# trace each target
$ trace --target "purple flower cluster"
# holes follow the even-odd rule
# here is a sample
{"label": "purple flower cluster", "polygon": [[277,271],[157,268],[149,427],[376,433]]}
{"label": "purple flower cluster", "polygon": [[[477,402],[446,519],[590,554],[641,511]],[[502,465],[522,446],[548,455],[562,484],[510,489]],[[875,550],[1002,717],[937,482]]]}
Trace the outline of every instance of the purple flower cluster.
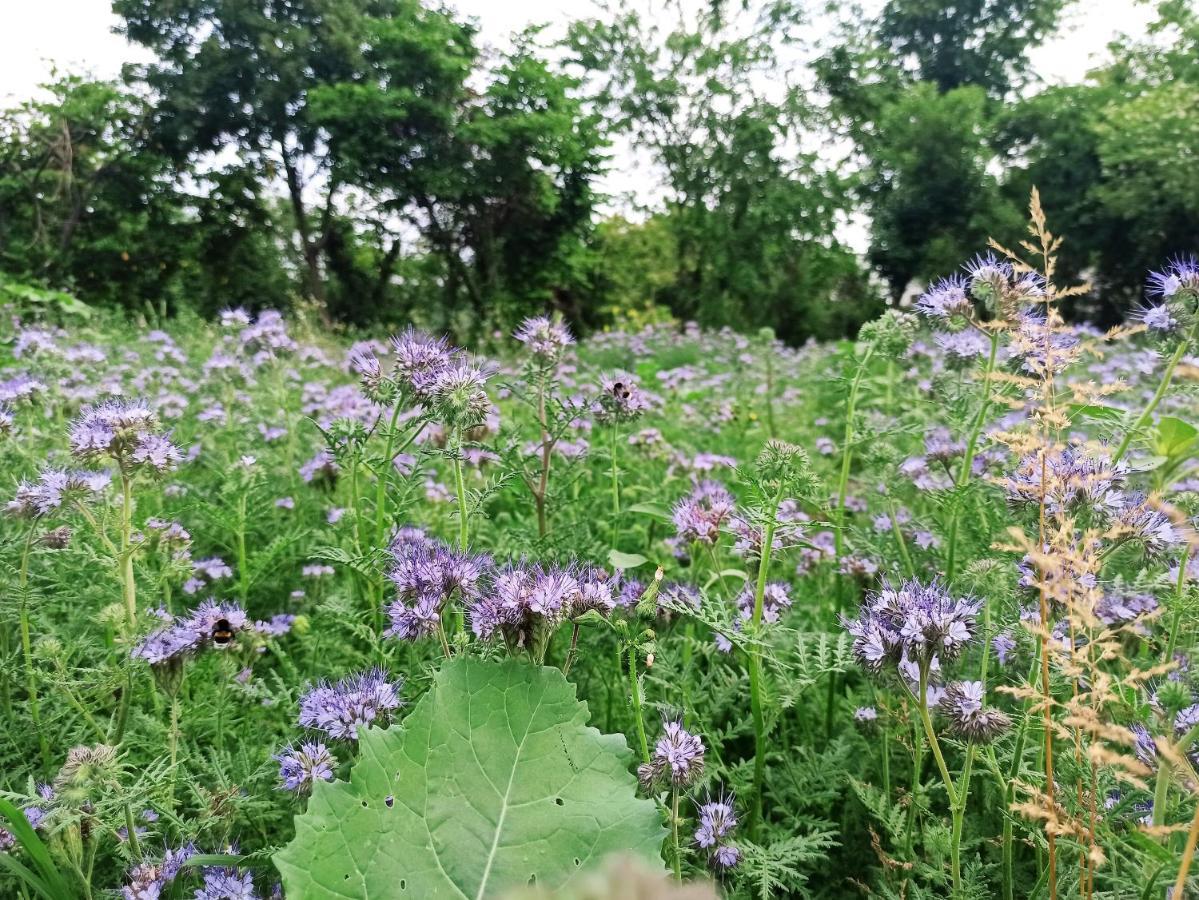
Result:
{"label": "purple flower cluster", "polygon": [[597,422],[603,424],[622,423],[634,420],[650,408],[649,397],[639,385],[637,377],[627,373],[617,373],[602,377],[599,393],[592,405],[591,410]]}
{"label": "purple flower cluster", "polygon": [[1043,496],[1047,512],[1056,515],[1072,512],[1082,507],[1105,514],[1117,514],[1125,505],[1123,487],[1128,468],[1123,461],[1113,464],[1105,453],[1089,453],[1076,446],[1048,451],[1026,455],[1004,483],[1008,500],[1013,503],[1039,505]]}
{"label": "purple flower cluster", "polygon": [[722,794],[715,798],[711,796],[702,804],[697,804],[697,810],[700,822],[695,834],[696,844],[708,852],[710,861],[717,869],[730,869],[741,860],[741,853],[737,846],[729,839],[738,824],[734,804],[734,797],[730,794]]}
{"label": "purple flower cluster", "polygon": [[222,867],[207,867],[202,870],[203,885],[194,893],[194,900],[260,900],[254,888],[251,872]]}
{"label": "purple flower cluster", "polygon": [[382,669],[373,669],[366,672],[349,676],[335,683],[321,682],[306,692],[300,701],[299,725],[324,732],[331,738],[341,740],[358,740],[360,729],[378,721],[386,721],[391,712],[403,705],[399,695],[402,679],[391,680]]}
{"label": "purple flower cluster", "polygon": [[[792,602],[789,592],[789,586],[784,582],[770,582],[764,586],[762,621],[771,624],[776,623],[784,612],[791,607]],[[740,618],[745,621],[752,620],[755,602],[755,585],[748,582],[738,596],[736,601]]]}
{"label": "purple flower cluster", "polygon": [[685,787],[696,782],[703,772],[705,747],[701,738],[688,732],[683,726],[681,713],[667,713],[663,718],[663,734],[655,746],[649,762],[638,766],[638,777],[648,791],[664,781],[675,787]]}
{"label": "purple flower cluster", "polygon": [[167,625],[152,632],[131,650],[132,658],[144,660],[154,667],[164,667],[182,662],[186,657],[209,647],[219,649],[232,644],[232,638],[247,628],[247,615],[240,606],[232,602],[219,602],[211,599],[203,602],[189,615],[176,618]]}
{"label": "purple flower cluster", "polygon": [[676,505],[673,512],[673,520],[679,539],[688,542],[698,542],[713,545],[719,540],[720,530],[735,508],[735,501],[731,493],[720,483],[712,480],[704,480],[695,486],[691,494]]}
{"label": "purple flower cluster", "polygon": [[909,670],[911,666],[932,665],[936,661],[957,658],[975,635],[980,602],[952,596],[938,580],[926,585],[909,579],[896,588],[885,582],[882,589],[867,595],[856,621],[843,620],[843,624],[854,638],[853,650],[861,665],[876,674],[889,664]]}
{"label": "purple flower cluster", "polygon": [[384,636],[413,640],[435,634],[440,623],[441,610],[454,592],[458,591],[464,601],[474,596],[479,581],[491,566],[488,557],[457,552],[441,542],[427,537],[418,529],[402,529],[389,546],[394,563],[387,575],[396,588],[396,599],[386,608],[391,624]]}
{"label": "purple flower cluster", "polygon": [[23,481],[18,487],[13,498],[6,506],[7,515],[21,518],[33,518],[48,515],[73,500],[88,500],[100,494],[111,484],[111,477],[105,472],[70,471],[55,469],[47,469],[42,471],[37,482]]}
{"label": "purple flower cluster", "polygon": [[472,630],[481,639],[490,639],[499,634],[513,648],[531,648],[536,637],[547,633],[563,621],[593,609],[605,614],[616,607],[611,581],[602,570],[591,568],[561,568],[509,563],[492,574],[487,590],[481,592],[469,609]]}
{"label": "purple flower cluster", "polygon": [[524,345],[538,365],[545,368],[554,366],[569,347],[575,343],[568,327],[560,322],[556,322],[545,316],[526,318],[514,334],[515,339]]}
{"label": "purple flower cluster", "polygon": [[955,733],[969,740],[979,743],[989,743],[1010,727],[1010,718],[1002,711],[984,706],[984,688],[980,681],[959,681],[948,684],[937,705],[939,710],[948,716],[951,728]]}
{"label": "purple flower cluster", "polygon": [[123,889],[123,900],[159,900],[182,870],[185,862],[196,854],[196,848],[190,843],[176,850],[167,847],[161,861],[157,863],[141,862],[129,871],[128,883]]}
{"label": "purple flower cluster", "polygon": [[280,778],[284,789],[302,795],[310,793],[314,784],[318,781],[332,781],[334,777],[334,769],[337,762],[324,743],[304,741],[298,748],[290,745],[273,757],[280,765]]}
{"label": "purple flower cluster", "polygon": [[90,461],[105,457],[115,460],[123,470],[146,469],[162,474],[183,459],[182,452],[165,437],[157,433],[158,421],[156,413],[143,401],[114,398],[85,408],[70,427],[69,440],[72,453],[82,459]]}

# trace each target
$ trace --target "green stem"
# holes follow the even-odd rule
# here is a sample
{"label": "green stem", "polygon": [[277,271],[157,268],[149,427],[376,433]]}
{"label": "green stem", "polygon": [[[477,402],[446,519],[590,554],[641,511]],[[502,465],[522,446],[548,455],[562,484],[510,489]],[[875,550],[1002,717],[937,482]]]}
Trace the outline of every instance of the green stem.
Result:
{"label": "green stem", "polygon": [[1185,588],[1187,566],[1191,549],[1188,544],[1181,553],[1179,561],[1179,572],[1175,588],[1175,600],[1176,608],[1173,616],[1165,655],[1163,661],[1168,663],[1173,659],[1183,608],[1183,600]]}
{"label": "green stem", "polygon": [[913,742],[914,747],[913,760],[913,772],[910,790],[910,799],[907,818],[905,826],[905,857],[910,860],[914,849],[914,835],[919,791],[921,783],[922,773],[924,741],[922,731],[918,726],[913,728]]}
{"label": "green stem", "polygon": [[462,464],[462,436],[460,432],[454,445],[453,465],[459,517],[459,547],[462,552],[467,552],[469,541],[469,523],[467,511],[466,495]]}
{"label": "green stem", "polygon": [[136,633],[137,623],[136,586],[133,567],[132,528],[132,486],[130,476],[122,471],[122,510],[120,560],[124,603],[130,640]]}
{"label": "green stem", "polygon": [[[990,335],[990,346],[988,358],[984,370],[982,385],[983,397],[972,424],[961,466],[954,487],[960,489],[968,482],[972,474],[973,463],[978,443],[991,404],[990,386],[996,363],[999,340],[999,333],[993,330]],[[960,514],[958,506],[960,496],[955,501],[948,529],[946,574],[947,580],[952,581],[956,570],[956,553]]]}
{"label": "green stem", "polygon": [[610,433],[611,437],[610,445],[611,467],[612,533],[611,545],[616,548],[617,536],[617,527],[621,509],[618,463],[618,445],[617,440],[618,434],[615,422],[613,422]]}
{"label": "green stem", "polygon": [[634,711],[636,728],[643,760],[646,764],[650,762],[650,757],[643,717],[639,683],[637,676],[637,658],[635,645],[631,641],[628,650],[628,663],[630,696]]}
{"label": "green stem", "polygon": [[1194,341],[1199,324],[1198,318],[1185,339],[1181,341],[1168,362],[1158,387],[1149,402],[1133,424],[1126,432],[1112,459],[1113,464],[1119,461],[1127,451],[1133,439],[1150,419],[1169,387],[1176,368],[1188,346]]}
{"label": "green stem", "polygon": [[36,669],[32,655],[31,632],[28,608],[28,564],[34,532],[32,527],[28,530],[22,553],[19,577],[19,615],[21,643],[31,718],[38,740],[43,765],[49,767],[51,763],[49,743],[42,727]]}
{"label": "green stem", "polygon": [[394,407],[388,428],[385,445],[385,454],[381,471],[377,473],[375,504],[375,539],[373,543],[373,547],[381,547],[384,541],[386,520],[385,511],[385,504],[387,487],[394,464],[395,453],[394,446],[396,428],[401,409],[401,404],[397,402]]}
{"label": "green stem", "polygon": [[763,703],[763,691],[761,663],[761,628],[764,606],[764,594],[768,576],[774,535],[777,526],[778,510],[783,492],[781,486],[776,493],[768,510],[764,527],[752,616],[753,640],[748,649],[748,664],[751,694],[751,706],[755,737],[753,799],[750,813],[749,832],[753,836],[762,817],[766,748],[766,730]]}
{"label": "green stem", "polygon": [[676,785],[672,790],[671,822],[673,855],[673,866],[676,882],[682,882],[681,855],[679,836],[679,791]]}
{"label": "green stem", "polygon": [[[920,668],[918,706],[927,741],[932,751],[950,802],[951,812],[955,827],[964,810],[964,797],[958,793],[943,756],[928,709],[927,694],[929,665],[926,661]],[[954,894],[959,896],[961,889],[959,847],[951,843],[951,870]]]}

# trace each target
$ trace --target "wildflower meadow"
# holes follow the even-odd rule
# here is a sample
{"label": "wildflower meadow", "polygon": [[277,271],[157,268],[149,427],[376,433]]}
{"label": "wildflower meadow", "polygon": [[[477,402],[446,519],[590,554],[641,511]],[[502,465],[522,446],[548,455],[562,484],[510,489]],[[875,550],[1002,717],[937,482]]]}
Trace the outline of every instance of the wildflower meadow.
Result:
{"label": "wildflower meadow", "polygon": [[995,245],[863,328],[855,341],[784,346],[769,329],[748,335],[675,323],[575,337],[559,318],[541,315],[467,348],[412,327],[385,338],[329,332],[313,315],[227,309],[216,320],[127,318],[74,306],[45,312],[9,306],[1,323],[0,444],[8,495],[0,528],[0,895],[26,900],[467,897],[1165,897],[1198,890],[1199,692],[1195,664],[1199,261],[1162,259],[1133,318],[1109,331],[1063,321],[1058,305],[1088,288],[1057,281],[1055,238],[1034,194],[1027,240],[1011,250]]}

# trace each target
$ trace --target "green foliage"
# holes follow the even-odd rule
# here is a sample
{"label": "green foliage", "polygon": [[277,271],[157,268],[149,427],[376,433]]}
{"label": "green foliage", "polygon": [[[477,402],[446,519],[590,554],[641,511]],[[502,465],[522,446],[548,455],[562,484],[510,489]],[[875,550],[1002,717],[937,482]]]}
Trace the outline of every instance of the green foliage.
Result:
{"label": "green foliage", "polygon": [[496,896],[507,889],[532,883],[551,890],[569,885],[608,853],[624,850],[653,859],[664,834],[652,802],[635,798],[635,781],[626,769],[631,754],[623,738],[603,735],[586,725],[589,712],[557,669],[535,668],[513,660],[495,664],[460,658],[442,665],[430,688],[400,726],[366,731],[348,784],[318,784],[305,814],[297,819],[297,837],[275,857],[289,897],[300,899],[392,896]]}

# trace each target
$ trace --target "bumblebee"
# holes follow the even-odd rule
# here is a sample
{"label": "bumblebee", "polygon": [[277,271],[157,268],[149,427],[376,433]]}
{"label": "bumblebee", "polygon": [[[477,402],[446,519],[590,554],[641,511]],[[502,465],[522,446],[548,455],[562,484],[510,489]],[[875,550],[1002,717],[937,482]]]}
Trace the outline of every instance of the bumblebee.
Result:
{"label": "bumblebee", "polygon": [[631,392],[629,388],[621,382],[615,382],[612,386],[612,394],[618,399],[623,401],[628,400],[631,395]]}
{"label": "bumblebee", "polygon": [[234,637],[234,633],[232,625],[228,619],[221,618],[214,623],[211,634],[211,638],[214,644],[222,646],[229,644]]}

